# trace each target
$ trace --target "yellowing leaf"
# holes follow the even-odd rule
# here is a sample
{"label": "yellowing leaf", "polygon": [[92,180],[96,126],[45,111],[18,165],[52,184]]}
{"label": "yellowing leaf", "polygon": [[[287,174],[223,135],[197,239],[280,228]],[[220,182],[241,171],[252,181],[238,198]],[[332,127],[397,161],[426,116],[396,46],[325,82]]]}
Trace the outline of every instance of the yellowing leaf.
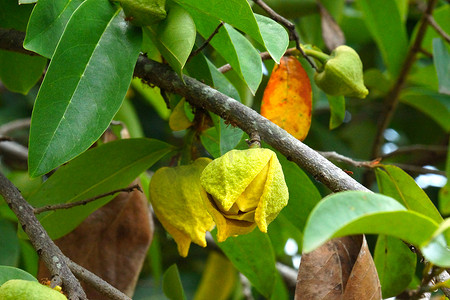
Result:
{"label": "yellowing leaf", "polygon": [[183,130],[189,128],[192,124],[192,122],[187,118],[186,114],[184,109],[185,99],[184,97],[175,107],[172,112],[169,118],[169,127],[174,131],[178,131]]}
{"label": "yellowing leaf", "polygon": [[281,58],[280,64],[275,66],[273,70],[263,96],[261,108],[261,114],[268,119],[282,128],[301,141],[305,139],[309,130],[311,122],[312,92],[310,82],[306,72],[296,58],[291,56]]}

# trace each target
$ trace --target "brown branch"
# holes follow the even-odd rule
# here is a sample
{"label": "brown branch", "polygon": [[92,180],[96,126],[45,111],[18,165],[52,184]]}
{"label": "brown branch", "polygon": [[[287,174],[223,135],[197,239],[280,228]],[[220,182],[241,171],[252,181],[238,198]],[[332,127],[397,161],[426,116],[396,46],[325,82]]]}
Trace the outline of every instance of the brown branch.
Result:
{"label": "brown branch", "polygon": [[105,197],[113,195],[120,192],[131,192],[135,189],[141,191],[139,192],[143,192],[141,188],[138,184],[125,188],[123,188],[115,190],[87,199],[70,203],[57,204],[53,205],[49,205],[37,208],[34,208],[34,214],[39,214],[48,211],[62,209],[68,209],[77,206],[85,205],[89,203]]}
{"label": "brown branch", "polygon": [[45,230],[35,216],[33,208],[22,196],[17,188],[0,172],[0,193],[10,208],[16,215],[23,229],[29,238],[31,243],[39,256],[52,274],[52,286],[60,285],[70,300],[88,299],[87,298],[79,282],[70,270],[66,262],[65,257],[61,251],[50,238]]}
{"label": "brown branch", "polygon": [[188,61],[193,57],[199,53],[209,44],[213,37],[217,34],[219,30],[224,24],[225,23],[221,21],[220,23],[213,32],[205,41],[199,48],[193,51],[190,55],[188,59]]}
{"label": "brown branch", "polygon": [[129,297],[116,288],[93,273],[72,261],[66,257],[67,263],[70,269],[77,278],[95,288],[97,291],[106,296],[110,299],[121,300],[132,300]]}
{"label": "brown branch", "polygon": [[0,48],[5,50],[17,52],[25,54],[32,56],[37,55],[35,52],[30,51],[23,48],[23,42],[25,37],[25,33],[23,32],[12,29],[8,29],[0,28]]}
{"label": "brown branch", "polygon": [[289,33],[289,39],[295,41],[296,45],[296,48],[303,56],[314,69],[317,70],[317,68],[313,61],[307,56],[303,50],[300,45],[300,38],[295,28],[295,24],[291,22],[277,13],[262,0],[254,0],[254,4],[255,3],[259,6],[275,21],[284,26],[288,29]]}
{"label": "brown branch", "polygon": [[435,20],[431,14],[426,14],[426,19],[430,26],[434,28],[437,33],[448,43],[450,43],[450,35],[445,32],[439,25]]}
{"label": "brown branch", "polygon": [[419,152],[425,152],[437,154],[444,155],[446,154],[448,150],[447,146],[433,145],[410,145],[412,146],[407,146],[401,147],[394,151],[383,155],[380,157],[385,158],[387,158],[399,155],[407,154],[411,154]]}
{"label": "brown branch", "polygon": [[247,133],[258,132],[262,140],[264,141],[311,174],[334,192],[348,190],[359,190],[370,191],[356,181],[339,168],[326,159],[318,153],[301,142],[285,131],[250,108],[210,87],[188,76],[184,76],[184,82],[180,79],[178,75],[166,65],[150,60],[144,56],[140,56],[136,65],[134,75],[143,79],[170,92],[179,94],[184,97],[193,105],[210,111],[218,115],[230,123],[240,128]]}
{"label": "brown branch", "polygon": [[395,83],[389,92],[384,102],[384,108],[379,119],[377,131],[372,149],[372,157],[375,158],[381,156],[381,147],[383,143],[383,135],[390,123],[398,105],[400,93],[406,81],[407,76],[411,69],[415,61],[417,53],[421,51],[421,44],[425,35],[428,23],[426,15],[431,15],[437,0],[429,0],[427,6],[426,10],[421,19],[418,31],[414,41],[412,45],[409,49],[402,67]]}

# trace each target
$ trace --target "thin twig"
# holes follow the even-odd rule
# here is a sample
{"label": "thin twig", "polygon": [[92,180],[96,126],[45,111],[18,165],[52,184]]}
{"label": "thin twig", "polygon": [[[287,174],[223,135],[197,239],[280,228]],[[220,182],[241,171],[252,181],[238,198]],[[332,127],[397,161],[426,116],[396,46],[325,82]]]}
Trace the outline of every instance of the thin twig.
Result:
{"label": "thin twig", "polygon": [[95,288],[97,291],[106,296],[110,299],[121,300],[131,300],[131,298],[124,294],[124,293],[117,289],[107,282],[93,273],[72,261],[66,257],[67,263],[70,269],[77,278]]}
{"label": "thin twig", "polygon": [[59,248],[53,242],[34,214],[33,208],[22,196],[17,188],[0,172],[0,194],[17,217],[23,229],[29,238],[31,243],[39,256],[45,264],[52,275],[52,286],[58,285],[62,287],[64,292],[68,295],[69,300],[88,299],[79,282],[70,270],[66,262],[65,257]]}
{"label": "thin twig", "polygon": [[143,192],[141,188],[138,184],[135,184],[135,185],[125,188],[118,189],[113,191],[102,194],[91,198],[75,202],[69,203],[57,204],[53,205],[49,205],[37,208],[34,209],[34,214],[39,214],[48,211],[62,209],[68,209],[77,206],[85,205],[96,200],[109,196],[113,195],[120,192],[131,192],[135,189],[141,191],[139,192]]}
{"label": "thin twig", "polygon": [[31,119],[29,118],[25,118],[23,119],[18,119],[4,124],[0,126],[0,135],[7,135],[14,131],[28,128],[30,127]]}
{"label": "thin twig", "polygon": [[38,55],[34,52],[30,51],[23,48],[23,43],[25,36],[25,32],[18,31],[13,29],[8,29],[0,28],[0,48],[5,50],[17,52],[33,56]]}
{"label": "thin twig", "polygon": [[448,150],[447,146],[433,145],[412,145],[408,146],[400,147],[398,149],[389,153],[385,154],[380,157],[385,158],[387,158],[399,155],[410,154],[416,153],[419,152],[425,152],[444,155],[446,154]]}
{"label": "thin twig", "polygon": [[224,25],[224,22],[221,21],[220,23],[213,32],[205,41],[199,48],[193,51],[192,52],[189,57],[187,61],[188,61],[193,57],[202,51],[210,42],[214,36],[218,33],[220,28]]}
{"label": "thin twig", "polygon": [[372,157],[375,158],[381,156],[381,147],[383,143],[383,134],[389,125],[394,114],[399,100],[400,93],[406,81],[407,76],[411,69],[415,61],[416,55],[421,49],[421,44],[425,35],[428,23],[426,15],[431,15],[437,0],[429,0],[427,6],[426,10],[421,19],[420,22],[419,28],[414,41],[412,45],[409,49],[402,67],[395,83],[386,97],[384,104],[384,108],[379,119],[377,131],[372,149]]}
{"label": "thin twig", "polygon": [[431,14],[425,14],[428,24],[433,27],[438,34],[448,43],[450,43],[450,35],[445,32],[439,25],[435,20]]}
{"label": "thin twig", "polygon": [[295,28],[295,24],[294,24],[288,20],[277,13],[262,0],[254,0],[254,4],[255,3],[261,7],[273,20],[279,23],[287,28],[289,32],[289,39],[295,41],[296,45],[296,48],[303,56],[314,69],[317,70],[317,68],[313,61],[307,56],[303,50],[300,45],[300,38]]}

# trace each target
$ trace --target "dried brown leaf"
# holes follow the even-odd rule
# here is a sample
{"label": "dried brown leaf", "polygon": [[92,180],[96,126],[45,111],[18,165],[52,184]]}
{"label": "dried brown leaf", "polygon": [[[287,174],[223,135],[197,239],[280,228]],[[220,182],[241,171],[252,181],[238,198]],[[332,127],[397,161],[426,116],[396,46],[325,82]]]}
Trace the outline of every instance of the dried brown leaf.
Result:
{"label": "dried brown leaf", "polygon": [[377,272],[365,240],[364,236],[359,235],[334,239],[314,251],[303,255],[301,262],[297,280],[297,285],[295,295],[295,300],[317,300],[322,299],[326,300],[343,299],[381,299],[381,290]]}
{"label": "dried brown leaf", "polygon": [[[96,274],[129,296],[133,294],[136,283],[153,236],[153,223],[149,209],[148,202],[144,194],[136,190],[130,193],[121,193],[107,204],[93,213],[86,219],[73,231],[67,235],[55,241],[65,255],[75,262]],[[87,285],[82,285],[89,299],[108,299]],[[50,274],[41,261],[37,278],[48,278]],[[136,179],[132,184],[139,183]]]}
{"label": "dried brown leaf", "polygon": [[322,37],[327,48],[331,51],[337,47],[345,44],[345,38],[344,34],[341,29],[337,23],[324,6],[318,1],[319,12],[321,17]]}

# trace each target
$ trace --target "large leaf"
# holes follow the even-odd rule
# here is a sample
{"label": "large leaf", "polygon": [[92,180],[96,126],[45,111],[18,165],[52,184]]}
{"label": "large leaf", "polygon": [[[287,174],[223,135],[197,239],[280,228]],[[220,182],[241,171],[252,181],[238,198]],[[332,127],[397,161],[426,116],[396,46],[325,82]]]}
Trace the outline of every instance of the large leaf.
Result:
{"label": "large leaf", "polygon": [[20,269],[14,267],[6,266],[0,266],[0,285],[12,279],[19,279],[31,281],[37,281],[37,279],[30,274]]}
{"label": "large leaf", "polygon": [[173,4],[168,10],[167,18],[155,25],[147,27],[146,31],[153,42],[172,68],[181,76],[182,71],[194,45],[196,36],[196,28],[193,19],[187,11],[179,5]]}
{"label": "large leaf", "polygon": [[226,1],[218,0],[202,0],[198,1],[182,0],[175,0],[187,9],[192,8],[202,13],[223,21],[231,25],[244,32],[254,39],[266,48],[274,60],[278,63],[281,57],[284,53],[287,47],[288,37],[284,28],[274,21],[261,16],[255,17],[247,0],[230,0]]}
{"label": "large leaf", "polygon": [[141,43],[141,32],[125,21],[120,8],[107,0],[86,0],[74,13],[67,26],[55,52],[36,100],[31,123],[29,149],[29,176],[37,176],[45,173],[75,157],[84,151],[96,141],[107,127],[120,106],[129,86]]}
{"label": "large leaf", "polygon": [[[274,287],[276,276],[275,259],[274,254],[270,240],[268,236],[257,229],[248,234],[229,238],[225,241],[217,244],[237,269],[249,279],[252,284],[261,294],[267,298],[269,298],[272,293]],[[213,236],[216,238],[214,233]]]}
{"label": "large leaf", "polygon": [[37,53],[47,58],[51,58],[69,19],[73,13],[84,0],[40,0],[34,7],[32,14],[28,23],[27,32],[24,42],[24,48]]}
{"label": "large leaf", "polygon": [[450,55],[448,50],[443,40],[439,38],[435,38],[433,41],[433,53],[434,63],[436,70],[439,82],[439,92],[445,94],[450,95]]}
{"label": "large leaf", "polygon": [[400,96],[400,101],[409,105],[417,109],[427,115],[431,118],[443,128],[446,132],[450,132],[450,96],[438,93],[427,89],[421,88],[409,88],[404,90],[403,90]]}
{"label": "large leaf", "polygon": [[380,280],[383,297],[387,298],[395,296],[401,293],[404,289],[408,287],[414,276],[416,267],[416,256],[404,242],[396,238],[384,235],[380,235],[377,241],[374,254],[374,260]]}
{"label": "large leaf", "polygon": [[401,18],[398,6],[395,1],[389,0],[359,0],[358,2],[365,16],[364,20],[378,46],[386,65],[393,78],[394,78],[398,75],[407,51],[408,45],[406,30]]}
{"label": "large leaf", "polygon": [[357,191],[348,191],[330,195],[324,198],[314,209],[311,213],[307,222],[304,233],[303,252],[309,252],[317,248],[331,238],[363,233],[392,235],[408,242],[416,246],[424,244],[432,235],[438,227],[438,223],[423,215],[413,211],[409,211],[397,201],[395,199],[379,194]]}
{"label": "large leaf", "polygon": [[[70,203],[90,198],[116,189],[125,187],[140,174],[168,153],[173,149],[170,145],[156,140],[142,138],[121,140],[108,143],[90,150],[62,167],[43,184],[39,190],[30,196],[29,202],[36,207],[61,203]],[[114,197],[110,196],[84,206],[79,206],[66,210],[58,210],[39,215],[39,220],[53,239],[58,238],[69,232],[84,220],[89,214],[109,201]]]}
{"label": "large leaf", "polygon": [[[253,94],[255,93],[262,79],[262,63],[259,54],[249,41],[234,29],[227,24],[219,29],[218,33],[213,38],[210,42],[210,45],[215,48],[218,53],[229,63],[239,76],[247,85]],[[206,39],[212,34],[220,22],[216,19],[206,13],[187,7],[190,13],[194,18],[198,32]]]}
{"label": "large leaf", "polygon": [[442,222],[442,218],[439,212],[427,195],[417,184],[412,177],[396,166],[388,165],[383,165],[376,169],[376,175],[379,188],[381,193],[395,199],[408,209],[418,212],[429,217],[438,223]]}
{"label": "large leaf", "polygon": [[0,50],[0,79],[7,89],[11,91],[26,94],[37,82],[43,75],[43,71],[48,61],[44,58],[39,56],[30,56],[23,54],[8,51]]}

